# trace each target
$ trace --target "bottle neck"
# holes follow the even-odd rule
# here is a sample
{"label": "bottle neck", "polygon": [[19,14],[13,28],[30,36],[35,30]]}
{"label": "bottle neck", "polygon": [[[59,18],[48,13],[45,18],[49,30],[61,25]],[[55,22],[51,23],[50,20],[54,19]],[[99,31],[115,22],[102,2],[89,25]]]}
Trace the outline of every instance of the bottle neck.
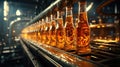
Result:
{"label": "bottle neck", "polygon": [[66,23],[71,23],[69,24],[73,23],[73,19],[72,12],[72,8],[67,8],[66,6]]}
{"label": "bottle neck", "polygon": [[57,12],[57,18],[58,26],[63,26],[63,13],[58,11]]}
{"label": "bottle neck", "polygon": [[86,1],[82,1],[78,2],[79,4],[79,8],[78,13],[79,11],[78,15],[79,14],[83,12],[86,12]]}
{"label": "bottle neck", "polygon": [[55,20],[52,21],[52,26],[55,26],[56,24]]}
{"label": "bottle neck", "polygon": [[78,13],[79,11],[78,16],[79,19],[78,19],[80,23],[84,23],[88,22],[87,14],[86,9],[86,0],[81,0],[79,3],[79,9]]}
{"label": "bottle neck", "polygon": [[63,26],[63,22],[62,18],[59,18],[58,21],[59,26]]}
{"label": "bottle neck", "polygon": [[70,8],[66,7],[66,17],[71,16],[72,16],[72,8]]}
{"label": "bottle neck", "polygon": [[57,20],[60,16],[59,11],[57,11]]}

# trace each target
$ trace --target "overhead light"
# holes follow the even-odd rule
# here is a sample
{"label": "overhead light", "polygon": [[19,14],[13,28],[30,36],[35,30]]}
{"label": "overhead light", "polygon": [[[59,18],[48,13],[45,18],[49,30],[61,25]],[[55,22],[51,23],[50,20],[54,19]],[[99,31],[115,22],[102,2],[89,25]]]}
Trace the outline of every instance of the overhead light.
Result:
{"label": "overhead light", "polygon": [[20,16],[19,18],[18,16],[17,20],[21,20]]}
{"label": "overhead light", "polygon": [[16,15],[18,16],[22,15],[21,14],[20,10],[16,10]]}
{"label": "overhead light", "polygon": [[4,1],[4,9],[3,13],[4,11],[4,16],[7,16],[9,12],[9,6],[7,1]]}
{"label": "overhead light", "polygon": [[86,11],[88,11],[92,8],[93,4],[93,2],[91,2],[89,6],[88,4],[88,8],[87,6]]}
{"label": "overhead light", "polygon": [[5,21],[8,20],[5,16],[4,19]]}
{"label": "overhead light", "polygon": [[3,11],[4,15],[3,13],[4,17],[3,19],[6,20],[4,21],[9,20],[7,18],[9,11],[9,6],[7,1],[4,1],[4,7]]}

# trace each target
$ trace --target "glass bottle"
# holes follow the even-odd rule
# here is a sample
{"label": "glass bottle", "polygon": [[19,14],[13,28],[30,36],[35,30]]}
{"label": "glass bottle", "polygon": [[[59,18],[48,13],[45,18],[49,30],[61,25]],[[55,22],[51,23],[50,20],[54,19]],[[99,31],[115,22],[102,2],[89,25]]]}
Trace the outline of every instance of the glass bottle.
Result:
{"label": "glass bottle", "polygon": [[36,43],[37,41],[37,26],[36,28],[37,23],[35,23],[34,26],[34,33],[35,37],[34,38]]}
{"label": "glass bottle", "polygon": [[65,45],[64,49],[67,51],[75,51],[76,50],[75,37],[75,28],[73,22],[72,8],[69,8],[69,11],[67,7],[66,6],[66,13],[65,26]]}
{"label": "glass bottle", "polygon": [[77,4],[79,4],[78,17],[77,28],[76,26],[77,32],[76,30],[77,38],[77,54],[84,54],[92,52],[91,51],[89,43],[90,39],[90,30],[88,22],[87,13],[85,7],[86,9],[86,1],[84,0],[81,1]]}
{"label": "glass bottle", "polygon": [[46,17],[45,22],[45,27],[44,31],[45,37],[45,41],[44,43],[45,45],[48,39],[47,38],[47,30],[48,26],[47,25],[48,21],[48,17]]}
{"label": "glass bottle", "polygon": [[46,39],[46,44],[49,45],[50,45],[51,39],[51,34],[50,30],[52,27],[49,19],[48,17],[48,22],[45,23],[47,23],[46,26],[47,24],[46,36],[47,34]]}
{"label": "glass bottle", "polygon": [[45,44],[46,40],[46,29],[45,31],[46,27],[46,23],[47,22],[43,21],[43,42],[41,43]]}
{"label": "glass bottle", "polygon": [[57,38],[56,47],[62,49],[63,49],[65,44],[64,37],[65,33],[63,25],[63,20],[62,15],[59,14],[59,11],[57,11],[57,18],[56,22],[57,20],[56,33],[56,40]]}
{"label": "glass bottle", "polygon": [[50,45],[52,46],[56,46],[56,25],[55,18],[52,14],[51,16],[51,29],[50,27],[51,38]]}
{"label": "glass bottle", "polygon": [[44,43],[44,26],[45,28],[44,23],[44,19],[42,19],[41,28],[41,43]]}
{"label": "glass bottle", "polygon": [[36,38],[38,44],[39,38],[39,20],[36,25],[36,33],[37,35]]}
{"label": "glass bottle", "polygon": [[41,43],[41,34],[40,29],[41,31],[41,21],[39,21],[38,26],[38,43]]}
{"label": "glass bottle", "polygon": [[45,44],[49,45],[50,43],[51,38],[50,35],[51,37],[50,30],[50,22],[47,16],[46,21],[46,40]]}

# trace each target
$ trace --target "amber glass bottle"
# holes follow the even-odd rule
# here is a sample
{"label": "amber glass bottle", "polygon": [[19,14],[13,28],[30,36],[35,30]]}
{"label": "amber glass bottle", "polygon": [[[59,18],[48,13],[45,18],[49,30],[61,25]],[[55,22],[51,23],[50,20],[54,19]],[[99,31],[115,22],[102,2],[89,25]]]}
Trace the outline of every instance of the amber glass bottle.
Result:
{"label": "amber glass bottle", "polygon": [[77,31],[77,54],[84,54],[92,52],[91,51],[89,43],[90,39],[90,30],[88,22],[87,14],[86,9],[86,1],[84,0],[82,1],[81,1],[78,3],[79,5],[78,17],[77,28],[76,27]]}
{"label": "amber glass bottle", "polygon": [[37,44],[39,40],[38,36],[39,38],[38,34],[39,36],[39,22],[37,22],[36,27],[36,31],[37,37],[36,35]]}
{"label": "amber glass bottle", "polygon": [[36,28],[37,23],[35,23],[34,26],[34,39],[36,43],[37,41],[37,26]]}
{"label": "amber glass bottle", "polygon": [[75,51],[76,50],[75,37],[75,28],[73,22],[72,8],[69,8],[69,10],[66,6],[66,13],[65,26],[65,45],[64,49],[67,51]]}
{"label": "amber glass bottle", "polygon": [[60,14],[58,10],[57,12],[57,18],[56,23],[57,21],[56,32],[56,40],[57,38],[56,47],[62,49],[63,49],[65,44],[64,37],[65,33],[63,25],[63,19],[61,14],[60,16],[61,12]]}
{"label": "amber glass bottle", "polygon": [[50,30],[51,36],[50,35],[51,39],[50,44],[52,46],[56,46],[56,25],[55,18],[52,14],[51,16],[51,26]]}
{"label": "amber glass bottle", "polygon": [[47,36],[48,31],[47,33],[48,29],[48,17],[46,17],[45,22],[45,27],[44,31],[45,37],[45,41],[44,43],[45,45],[48,39]]}
{"label": "amber glass bottle", "polygon": [[49,45],[50,43],[51,38],[50,35],[51,37],[50,30],[50,22],[47,16],[46,27],[46,40],[45,44]]}
{"label": "amber glass bottle", "polygon": [[49,19],[48,17],[48,21],[46,23],[46,44],[49,45],[51,40],[51,34],[50,30],[51,24]]}
{"label": "amber glass bottle", "polygon": [[41,43],[45,44],[46,40],[46,21],[43,21],[43,42]]}
{"label": "amber glass bottle", "polygon": [[44,26],[45,28],[44,23],[44,19],[42,19],[41,28],[41,43],[44,43]]}
{"label": "amber glass bottle", "polygon": [[38,26],[38,43],[41,43],[41,31],[40,33],[41,29],[41,21],[39,21]]}

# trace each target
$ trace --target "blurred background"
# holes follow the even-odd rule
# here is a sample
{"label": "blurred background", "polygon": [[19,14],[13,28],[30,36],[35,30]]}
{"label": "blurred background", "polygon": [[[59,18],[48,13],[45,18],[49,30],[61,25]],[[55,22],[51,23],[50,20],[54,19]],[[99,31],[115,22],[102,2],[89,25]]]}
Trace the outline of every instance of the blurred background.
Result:
{"label": "blurred background", "polygon": [[[0,0],[0,57],[1,65],[3,65],[7,64],[12,66],[12,64],[15,66],[19,65],[21,67],[33,65],[31,65],[31,62],[26,63],[26,61],[29,61],[24,54],[24,52],[21,47],[19,42],[19,36],[21,32],[22,29],[30,24],[31,24],[30,21],[35,18],[35,17],[49,6],[56,0]],[[89,8],[87,12],[88,14],[88,19],[91,30],[91,44],[95,44],[96,42],[100,42],[110,44],[120,44],[120,8],[119,9],[120,5],[118,4],[120,4],[119,0],[87,0],[87,4],[88,8]],[[73,8],[73,12],[76,13],[78,5],[74,4]],[[101,46],[98,48],[102,48]]]}

